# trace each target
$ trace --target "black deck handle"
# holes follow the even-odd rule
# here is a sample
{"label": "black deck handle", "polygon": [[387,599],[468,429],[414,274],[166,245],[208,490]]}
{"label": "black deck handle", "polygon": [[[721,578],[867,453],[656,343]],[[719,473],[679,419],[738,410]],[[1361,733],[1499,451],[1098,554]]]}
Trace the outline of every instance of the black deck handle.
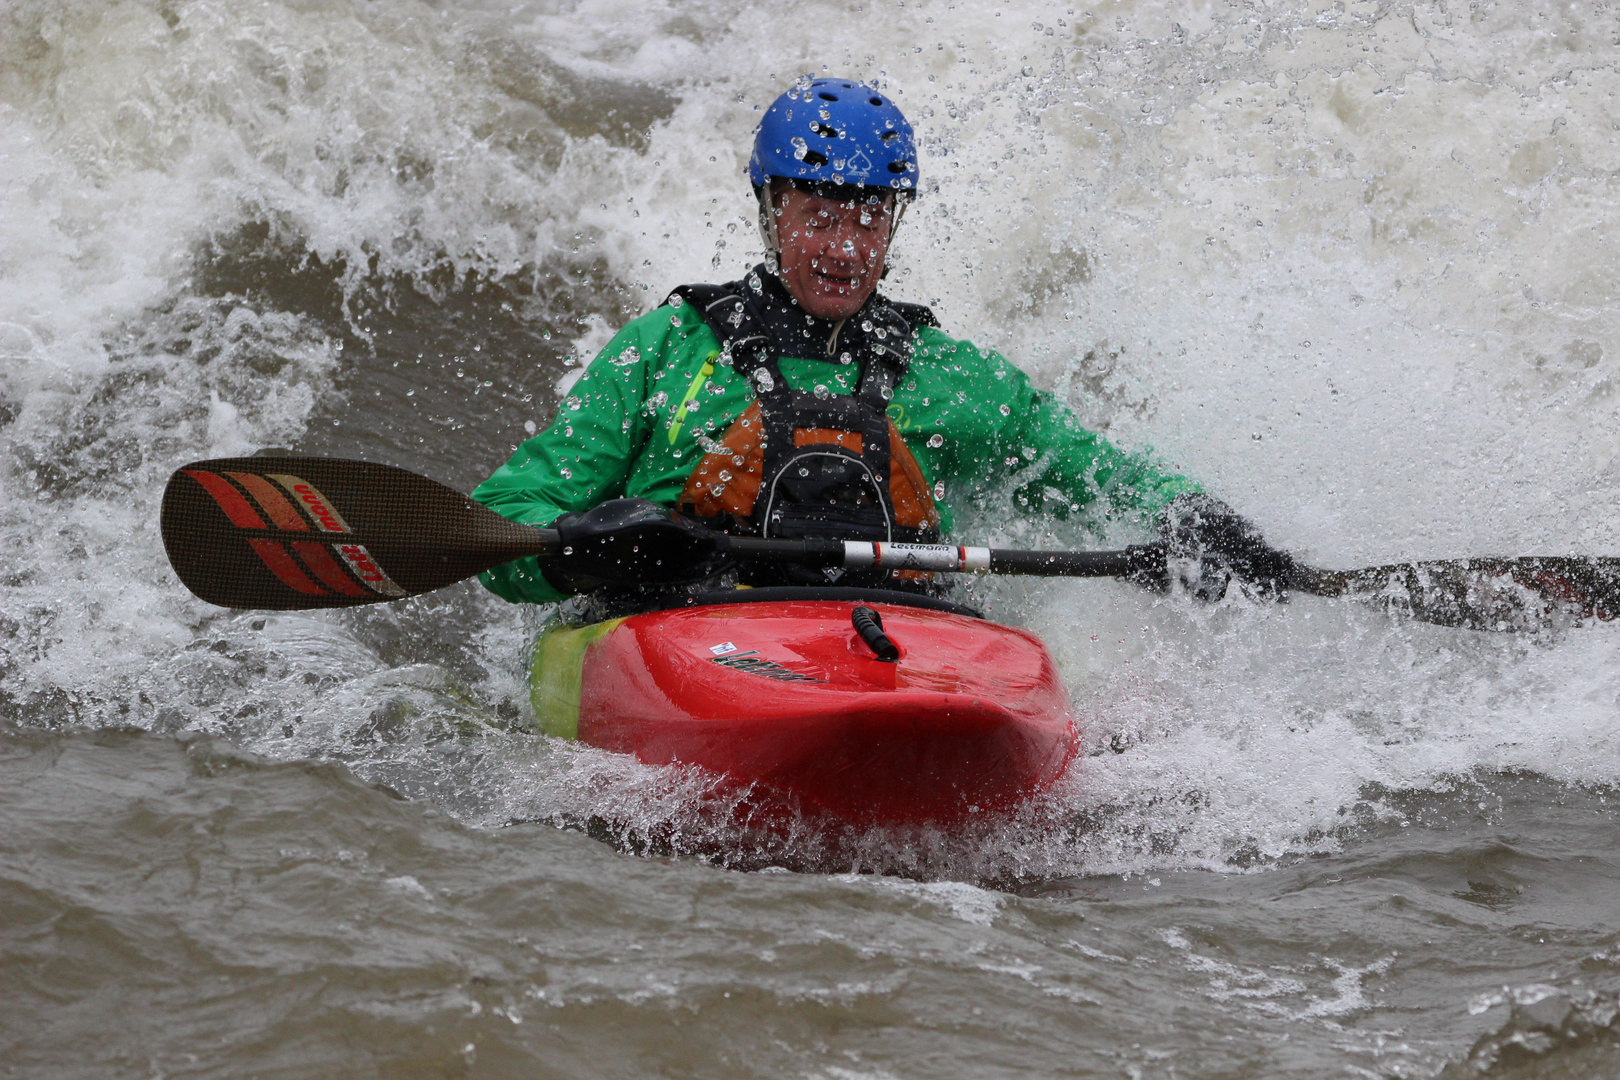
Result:
{"label": "black deck handle", "polygon": [[879,661],[892,663],[897,662],[900,655],[898,648],[882,629],[881,617],[878,612],[871,608],[857,605],[852,611],[852,625],[861,638],[872,650]]}

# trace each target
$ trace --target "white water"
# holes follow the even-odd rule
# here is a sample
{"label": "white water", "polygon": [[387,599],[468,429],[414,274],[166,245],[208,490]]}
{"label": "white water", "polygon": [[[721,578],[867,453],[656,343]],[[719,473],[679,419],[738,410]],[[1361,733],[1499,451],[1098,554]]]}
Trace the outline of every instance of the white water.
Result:
{"label": "white water", "polygon": [[[758,256],[742,169],[757,110],[806,70],[879,79],[919,126],[925,183],[898,246],[893,294],[934,303],[948,330],[1004,350],[1125,447],[1150,446],[1259,522],[1274,541],[1327,567],[1470,554],[1620,553],[1617,256],[1611,217],[1620,200],[1615,11],[1577,4],[769,4],[47,3],[0,9],[0,703],[17,723],[207,728],[274,756],[332,756],[482,820],[605,812],[684,822],[679,778],[645,798],[643,772],[599,754],[511,749],[493,732],[523,710],[522,646],[540,619],[466,588],[385,611],[260,619],[222,614],[188,597],[168,572],[154,524],[162,480],[183,461],[265,445],[330,446],[332,424],[411,431],[412,466],[465,484],[494,468],[527,419],[546,422],[560,371],[553,357],[447,355],[431,391],[442,428],[388,403],[364,354],[395,332],[385,280],[443,292],[447,272],[541,291],[529,304],[566,338],[588,340],[681,282],[729,278]],[[1602,626],[1534,640],[1426,627],[1319,601],[1198,611],[1109,582],[983,585],[995,611],[1041,631],[1062,663],[1093,748],[1054,806],[955,865],[1068,873],[1225,864],[1229,857],[1320,849],[1375,790],[1443,788],[1476,771],[1526,770],[1577,783],[1620,783],[1620,631]],[[351,321],[209,283],[216,254],[255,224],[278,256],[341,265]],[[1102,827],[1078,837],[1044,827],[1051,812],[1099,814]],[[601,293],[560,302],[545,283],[590,272]]]}

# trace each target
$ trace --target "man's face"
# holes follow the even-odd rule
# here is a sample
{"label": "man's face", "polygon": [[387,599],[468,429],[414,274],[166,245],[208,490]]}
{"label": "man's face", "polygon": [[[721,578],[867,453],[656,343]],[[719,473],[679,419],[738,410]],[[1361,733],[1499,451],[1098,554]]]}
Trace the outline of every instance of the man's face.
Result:
{"label": "man's face", "polygon": [[851,201],[828,198],[785,185],[773,194],[782,279],[791,295],[808,313],[824,319],[839,320],[857,312],[875,288],[883,271],[890,238],[894,199]]}

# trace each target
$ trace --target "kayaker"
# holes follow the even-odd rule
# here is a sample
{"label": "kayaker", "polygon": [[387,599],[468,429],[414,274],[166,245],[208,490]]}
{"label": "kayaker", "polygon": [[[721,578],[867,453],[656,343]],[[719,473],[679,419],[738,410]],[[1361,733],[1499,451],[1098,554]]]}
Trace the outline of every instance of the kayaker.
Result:
{"label": "kayaker", "polygon": [[[1163,590],[1176,578],[1201,600],[1219,599],[1234,576],[1260,596],[1280,596],[1289,556],[1270,548],[1244,519],[1183,476],[1115,447],[1078,423],[1066,407],[997,353],[947,335],[927,307],[891,301],[878,291],[892,238],[918,188],[918,160],[912,128],[895,104],[874,88],[845,79],[802,79],[770,105],[757,128],[749,168],[767,259],[736,282],[678,287],[662,305],[622,328],[569,390],[549,428],[530,438],[472,497],[513,520],[557,527],[582,550],[632,523],[669,518],[671,509],[730,534],[930,542],[950,533],[953,505],[1010,487],[1021,510],[1064,516],[1080,508],[1154,521],[1171,558],[1138,578]],[[552,602],[592,588],[637,586],[598,565],[583,568],[566,557],[518,560],[481,575],[485,586],[511,602]],[[683,543],[677,529],[670,542],[670,580],[704,573],[702,545]],[[744,583],[780,583],[783,571],[743,567]],[[828,584],[824,571],[799,571],[790,580]],[[845,577],[839,583],[904,585]]]}

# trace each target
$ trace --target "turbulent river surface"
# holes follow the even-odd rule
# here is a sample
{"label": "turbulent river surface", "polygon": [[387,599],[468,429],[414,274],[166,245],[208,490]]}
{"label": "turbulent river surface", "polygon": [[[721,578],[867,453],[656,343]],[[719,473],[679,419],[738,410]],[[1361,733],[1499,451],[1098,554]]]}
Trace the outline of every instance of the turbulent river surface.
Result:
{"label": "turbulent river surface", "polygon": [[[1620,554],[1619,8],[1597,0],[784,3],[569,0],[5,0],[0,3],[0,1075],[23,1077],[1271,1077],[1585,1077],[1620,1072],[1620,625],[1526,635],[1448,630],[1325,599],[1203,608],[1112,582],[976,582],[971,599],[1048,640],[1085,728],[1085,752],[1047,801],[970,833],[804,835],[771,848],[734,833],[701,777],[528,735],[525,652],[550,611],[507,606],[470,583],[400,604],[314,615],[223,611],[191,598],[168,571],[155,521],[164,480],[182,462],[270,446],[391,462],[469,489],[550,417],[583,359],[678,282],[730,279],[760,255],[742,170],[759,110],[805,72],[877,80],[918,125],[924,186],[898,237],[891,294],[933,304],[948,331],[1002,350],[1113,440],[1184,469],[1316,566],[1489,554]],[[1072,527],[1019,516],[1007,491],[964,514],[963,540],[1080,543]]]}

